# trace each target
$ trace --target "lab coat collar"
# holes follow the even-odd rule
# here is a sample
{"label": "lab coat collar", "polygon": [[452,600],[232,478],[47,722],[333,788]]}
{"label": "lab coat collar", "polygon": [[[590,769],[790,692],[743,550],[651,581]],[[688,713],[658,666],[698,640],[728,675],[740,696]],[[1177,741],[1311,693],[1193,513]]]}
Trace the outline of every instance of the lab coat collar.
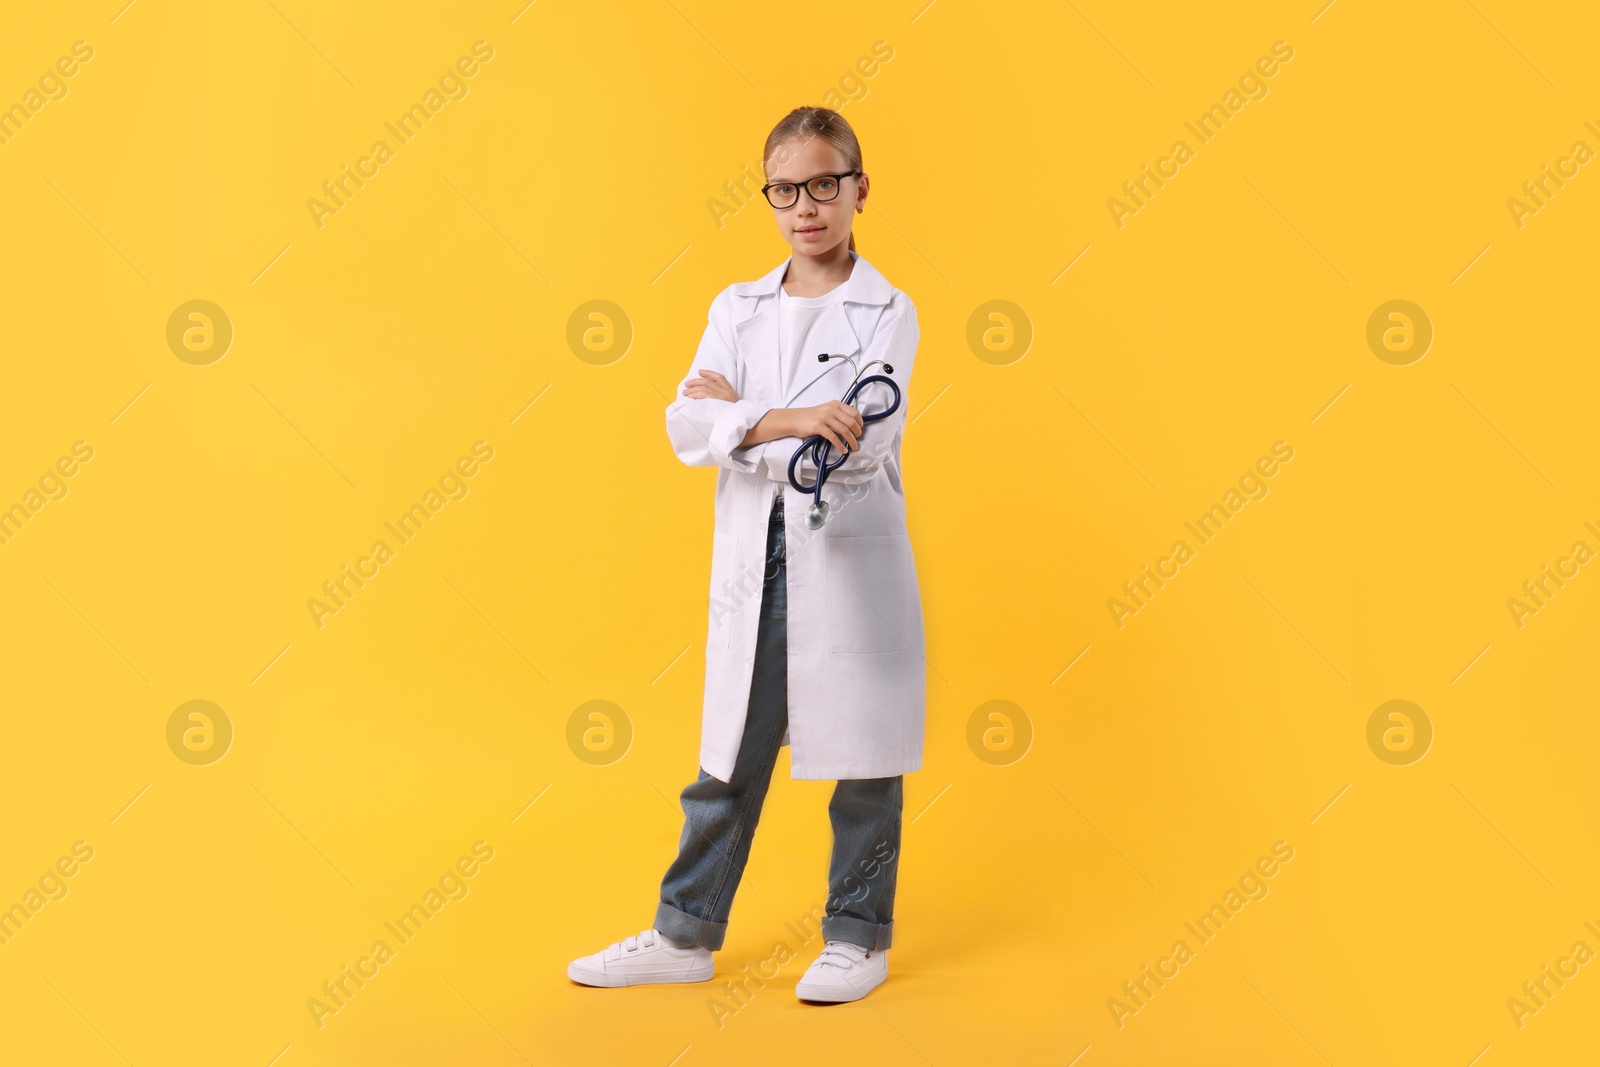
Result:
{"label": "lab coat collar", "polygon": [[[892,287],[880,272],[853,250],[849,253],[854,263],[851,274],[842,285],[844,289],[843,301],[863,304],[886,305],[892,300]],[[759,279],[734,284],[732,288],[735,294],[743,296],[777,296],[782,280],[793,258],[792,255]]]}
{"label": "lab coat collar", "polygon": [[[893,288],[869,262],[852,251],[854,263],[850,277],[842,285],[844,298],[829,305],[815,324],[811,339],[820,351],[840,357],[856,357],[862,350],[860,340],[844,308],[847,303],[886,305],[891,302]],[[749,315],[734,325],[739,347],[753,363],[772,372],[771,393],[777,393],[778,312],[776,299],[757,299]],[[757,297],[776,297],[790,259],[786,260],[760,279],[736,284],[730,288],[738,295]],[[791,383],[782,400],[782,406],[790,406],[814,379],[808,374]],[[848,372],[848,365],[842,362],[835,365]]]}

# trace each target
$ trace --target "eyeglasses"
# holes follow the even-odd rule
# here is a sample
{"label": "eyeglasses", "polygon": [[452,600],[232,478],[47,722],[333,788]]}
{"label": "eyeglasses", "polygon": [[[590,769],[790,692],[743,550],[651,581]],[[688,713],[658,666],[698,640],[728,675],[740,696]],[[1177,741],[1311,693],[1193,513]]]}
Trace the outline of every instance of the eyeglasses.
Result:
{"label": "eyeglasses", "polygon": [[847,173],[815,176],[802,183],[785,182],[764,184],[761,190],[772,206],[780,210],[793,206],[798,201],[800,185],[804,185],[810,197],[817,203],[829,202],[837,198],[841,189],[840,179],[863,176],[864,172],[852,171]]}

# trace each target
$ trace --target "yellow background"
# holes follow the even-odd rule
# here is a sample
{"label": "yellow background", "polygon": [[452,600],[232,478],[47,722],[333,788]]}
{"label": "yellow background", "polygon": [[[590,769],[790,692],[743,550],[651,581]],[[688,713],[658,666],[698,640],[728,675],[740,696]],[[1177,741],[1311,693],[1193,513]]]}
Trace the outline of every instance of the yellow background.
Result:
{"label": "yellow background", "polygon": [[[1194,5],[569,3],[106,2],[18,7],[0,44],[0,104],[19,100],[78,39],[95,54],[0,152],[5,228],[0,504],[18,502],[79,439],[95,454],[0,552],[6,673],[0,905],[19,900],[80,839],[95,854],[0,952],[4,1062],[98,1064],[930,1063],[1548,1065],[1593,1060],[1600,964],[1591,961],[1519,1029],[1505,1003],[1600,925],[1594,654],[1600,587],[1592,562],[1519,629],[1505,603],[1600,522],[1594,455],[1594,252],[1600,185],[1591,162],[1519,229],[1505,203],[1600,123],[1592,10],[1504,3]],[[696,772],[713,474],[676,461],[661,420],[721,287],[763,274],[789,253],[759,200],[718,219],[707,203],[757,162],[765,133],[792,106],[845,101],[873,183],[858,250],[917,303],[922,329],[903,458],[931,663],[925,769],[910,776],[890,981],[864,1002],[830,1009],[799,1005],[791,986],[819,949],[785,927],[824,899],[830,783],[791,781],[783,754],[715,984],[609,991],[570,985],[565,963],[649,924],[681,823],[675,795]],[[1106,605],[1279,439],[1296,450],[1269,486],[1120,630]],[[305,604],[481,439],[495,452],[453,500],[320,630]],[[451,902],[321,1029],[305,1006],[479,840],[495,851]],[[306,205],[480,39],[493,58],[320,229]],[[1392,298],[1419,304],[1436,331],[1423,359],[1393,367],[1366,346],[1368,316]],[[191,767],[167,747],[167,720],[190,699],[218,704],[236,733],[224,759]],[[1435,733],[1421,761],[1394,767],[1367,747],[1367,719],[1392,698],[1420,705]],[[235,334],[223,359],[196,367],[167,347],[168,317],[195,298],[224,308]],[[620,760],[593,766],[567,746],[569,717],[591,699],[618,704],[634,734]],[[1214,942],[1200,947],[1185,930],[1280,840],[1295,852]],[[1033,734],[1021,759],[996,767],[968,747],[969,718],[992,699],[1014,702]],[[1209,145],[1184,130],[1281,39],[1295,53]],[[569,318],[591,299],[622,308],[633,337],[594,365],[568,344]],[[993,299],[1021,308],[1034,340],[991,363],[967,343],[973,314]],[[1182,137],[1197,155],[1121,229],[1105,204]],[[1196,957],[1120,1028],[1106,1003],[1182,938]],[[719,1028],[707,1001],[786,938],[795,958]],[[852,83],[848,73],[881,40],[894,57]]]}

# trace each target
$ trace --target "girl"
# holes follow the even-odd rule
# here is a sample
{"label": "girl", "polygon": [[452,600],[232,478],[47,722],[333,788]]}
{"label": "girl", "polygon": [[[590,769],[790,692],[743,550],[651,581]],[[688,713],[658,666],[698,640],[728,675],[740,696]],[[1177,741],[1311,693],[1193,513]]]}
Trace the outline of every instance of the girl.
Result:
{"label": "girl", "polygon": [[[700,774],[680,795],[685,818],[677,856],[664,875],[654,926],[569,965],[569,978],[595,987],[710,980],[780,746],[791,745],[793,778],[838,780],[828,809],[834,834],[826,903],[812,908],[826,945],[795,988],[800,999],[829,1002],[858,1000],[886,979],[900,843],[904,774],[921,767],[925,702],[922,611],[914,562],[906,528],[899,451],[919,330],[915,306],[855,251],[851,215],[862,213],[870,186],[855,133],[837,111],[799,107],[776,125],[764,145],[765,194],[792,255],[762,278],[729,286],[714,299],[695,361],[666,415],[667,436],[684,464],[717,467]],[[785,514],[804,518],[813,497],[790,484],[791,457],[812,434],[827,441],[830,462],[848,456],[824,484],[825,523],[785,522]],[[903,396],[893,414],[867,423],[861,416],[888,410],[894,395],[881,381],[862,386],[853,407],[840,400],[857,376],[892,376]],[[793,467],[797,483],[814,488],[818,469],[809,449]]]}

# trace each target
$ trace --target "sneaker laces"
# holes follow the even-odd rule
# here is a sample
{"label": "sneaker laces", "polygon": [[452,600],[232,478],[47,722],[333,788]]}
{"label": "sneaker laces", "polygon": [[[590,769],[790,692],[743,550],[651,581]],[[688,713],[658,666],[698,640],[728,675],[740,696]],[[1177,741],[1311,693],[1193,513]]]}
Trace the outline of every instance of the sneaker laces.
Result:
{"label": "sneaker laces", "polygon": [[825,968],[829,967],[847,970],[871,955],[871,951],[853,943],[841,941],[827,941],[825,946],[814,965]]}

